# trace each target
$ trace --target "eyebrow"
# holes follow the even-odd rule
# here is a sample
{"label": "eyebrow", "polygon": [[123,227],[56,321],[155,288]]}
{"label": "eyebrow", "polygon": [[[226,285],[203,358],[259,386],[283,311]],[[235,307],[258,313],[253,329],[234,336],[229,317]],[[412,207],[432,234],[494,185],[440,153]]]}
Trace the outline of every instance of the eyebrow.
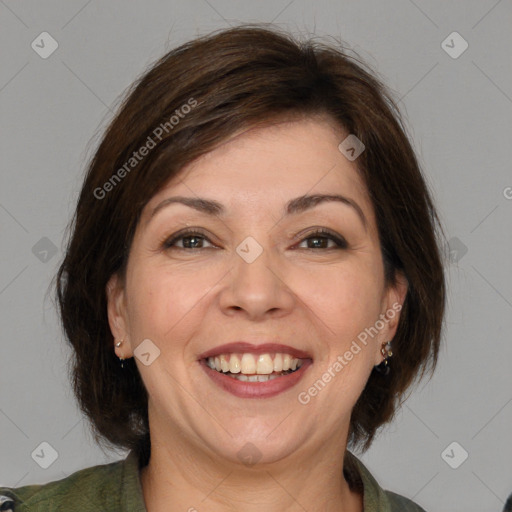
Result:
{"label": "eyebrow", "polygon": [[[298,214],[311,209],[320,204],[327,202],[338,202],[351,207],[355,211],[362,222],[365,229],[367,228],[367,221],[361,208],[354,200],[338,194],[316,194],[301,196],[290,200],[285,206],[285,216]],[[153,209],[147,223],[161,210],[168,205],[177,203],[185,205],[207,215],[223,217],[226,215],[226,210],[222,204],[214,200],[204,198],[177,196],[166,198]]]}

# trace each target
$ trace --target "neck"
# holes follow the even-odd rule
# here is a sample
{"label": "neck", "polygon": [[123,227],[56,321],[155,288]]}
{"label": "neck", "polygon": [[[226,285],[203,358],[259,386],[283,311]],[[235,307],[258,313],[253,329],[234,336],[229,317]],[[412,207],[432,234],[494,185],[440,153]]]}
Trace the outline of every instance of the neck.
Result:
{"label": "neck", "polygon": [[241,510],[245,512],[259,512],[263,509],[267,512],[300,512],[318,509],[319,503],[324,512],[363,512],[363,496],[351,490],[343,474],[343,459],[346,443],[333,436],[332,442],[326,442],[307,451],[300,450],[283,459],[274,462],[249,466],[242,463],[220,458],[213,453],[206,453],[204,446],[196,446],[184,437],[182,432],[174,431],[164,437],[151,430],[151,456],[148,465],[141,469],[141,481],[146,508],[150,512],[162,512],[170,510],[222,512]]}

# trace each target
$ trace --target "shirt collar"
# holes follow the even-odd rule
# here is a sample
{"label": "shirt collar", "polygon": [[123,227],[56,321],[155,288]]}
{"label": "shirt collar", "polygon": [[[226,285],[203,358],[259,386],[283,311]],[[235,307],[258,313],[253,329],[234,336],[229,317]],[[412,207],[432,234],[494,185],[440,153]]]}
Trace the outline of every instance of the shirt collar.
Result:
{"label": "shirt collar", "polygon": [[121,487],[121,510],[128,512],[147,512],[145,505],[141,481],[140,474],[139,460],[135,452],[132,450],[123,462]]}
{"label": "shirt collar", "polygon": [[[145,505],[140,475],[139,461],[136,453],[132,450],[123,462],[121,489],[121,500],[122,510],[129,512],[147,512]],[[347,451],[346,458],[347,463],[357,470],[363,489],[363,494],[364,512],[391,512],[390,504],[386,494],[366,467],[355,455]]]}

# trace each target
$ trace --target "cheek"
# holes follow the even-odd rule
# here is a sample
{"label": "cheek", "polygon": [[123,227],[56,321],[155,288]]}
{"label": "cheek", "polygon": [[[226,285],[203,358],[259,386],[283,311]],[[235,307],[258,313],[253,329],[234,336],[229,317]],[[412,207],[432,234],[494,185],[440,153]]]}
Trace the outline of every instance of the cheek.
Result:
{"label": "cheek", "polygon": [[379,314],[382,291],[382,281],[373,265],[363,265],[358,262],[352,264],[348,264],[334,268],[330,267],[316,268],[310,272],[302,272],[300,279],[296,280],[295,291],[300,297],[324,323],[324,328],[335,338],[345,340],[349,337],[355,336],[366,327],[374,323]]}
{"label": "cheek", "polygon": [[162,342],[172,334],[173,340],[177,338],[180,331],[186,323],[186,319],[211,287],[204,279],[200,279],[197,274],[184,276],[176,270],[171,271],[160,266],[141,265],[134,269],[128,283],[130,299],[129,311],[131,328],[136,338],[148,338]]}

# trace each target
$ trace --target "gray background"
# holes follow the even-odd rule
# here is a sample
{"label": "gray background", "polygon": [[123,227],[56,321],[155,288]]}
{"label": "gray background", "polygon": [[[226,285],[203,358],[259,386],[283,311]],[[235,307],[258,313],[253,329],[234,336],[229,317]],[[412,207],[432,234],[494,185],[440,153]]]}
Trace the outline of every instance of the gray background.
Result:
{"label": "gray background", "polygon": [[[1,114],[0,259],[1,368],[0,375],[0,485],[18,486],[60,479],[81,468],[121,459],[126,452],[103,453],[93,442],[68,384],[66,362],[70,352],[63,340],[52,301],[45,293],[62,256],[64,229],[71,215],[86,164],[123,90],[166,50],[207,31],[247,21],[272,21],[289,31],[339,36],[377,70],[398,96],[420,159],[436,197],[450,243],[449,308],[439,367],[433,379],[417,387],[396,418],[362,458],[383,486],[412,498],[429,511],[500,511],[512,487],[512,345],[510,335],[512,325],[511,260],[512,160],[511,1],[331,1],[279,0],[251,2],[222,0],[162,1],[24,1],[0,0],[0,108]],[[45,60],[30,47],[43,30],[49,32],[60,46]],[[452,58],[440,44],[456,30],[470,45],[458,58]],[[46,441],[58,452],[58,459],[47,469],[41,468],[31,456]],[[450,463],[460,462],[463,448],[470,455],[456,470],[440,454],[455,440],[462,448],[448,449]],[[459,41],[447,39],[454,52],[461,48]]]}

